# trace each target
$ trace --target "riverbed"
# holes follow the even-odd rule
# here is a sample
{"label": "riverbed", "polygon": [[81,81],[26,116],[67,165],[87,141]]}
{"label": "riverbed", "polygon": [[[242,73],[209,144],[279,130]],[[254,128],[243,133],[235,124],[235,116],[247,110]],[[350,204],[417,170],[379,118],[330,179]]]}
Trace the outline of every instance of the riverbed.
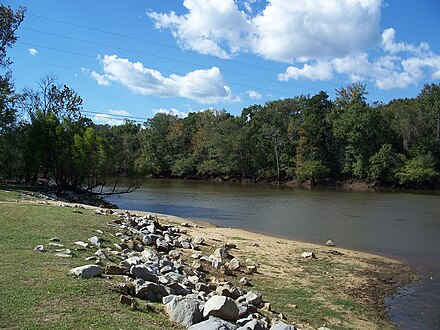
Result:
{"label": "riverbed", "polygon": [[233,183],[212,183],[196,181],[156,180],[148,180],[142,187],[133,193],[109,198],[109,201],[125,209],[136,209],[201,220],[220,226],[239,228],[283,237],[291,239],[324,244],[328,238],[339,246],[352,249],[376,253],[399,259],[412,265],[419,273],[421,280],[412,286],[402,289],[398,295],[388,300],[390,307],[390,318],[404,329],[409,328],[438,329],[440,325],[440,244],[438,240],[440,236],[440,195],[435,193],[390,192],[349,192],[335,188],[303,189],[281,186],[241,184]]}

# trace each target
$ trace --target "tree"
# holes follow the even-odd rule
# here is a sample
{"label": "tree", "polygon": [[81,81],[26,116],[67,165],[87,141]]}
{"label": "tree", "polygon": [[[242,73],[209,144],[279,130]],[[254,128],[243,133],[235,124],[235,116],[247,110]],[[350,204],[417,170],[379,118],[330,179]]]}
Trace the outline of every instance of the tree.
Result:
{"label": "tree", "polygon": [[298,130],[298,144],[296,150],[296,161],[295,174],[300,181],[310,180],[314,183],[326,178],[330,174],[331,152],[331,126],[328,120],[328,113],[331,109],[332,105],[328,98],[327,93],[321,92],[310,98],[305,101],[305,105],[302,112],[302,120]]}

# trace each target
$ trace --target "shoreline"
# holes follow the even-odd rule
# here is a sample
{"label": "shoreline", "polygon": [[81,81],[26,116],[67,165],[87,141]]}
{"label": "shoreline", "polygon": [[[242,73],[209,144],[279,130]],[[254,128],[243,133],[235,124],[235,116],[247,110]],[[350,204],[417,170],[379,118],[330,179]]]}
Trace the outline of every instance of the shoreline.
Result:
{"label": "shoreline", "polygon": [[[356,329],[378,327],[385,329],[396,329],[389,319],[385,299],[389,298],[404,286],[415,282],[417,278],[410,266],[398,260],[372,253],[337,247],[332,247],[234,228],[220,227],[203,221],[144,211],[116,209],[114,213],[123,213],[127,212],[141,216],[152,214],[161,222],[178,226],[187,223],[185,229],[190,237],[202,237],[209,242],[208,246],[221,246],[230,242],[238,247],[234,251],[234,255],[244,261],[249,256],[257,261],[259,272],[253,275],[252,280],[264,296],[269,296],[274,305],[279,309],[291,320],[297,322],[297,315],[304,307],[293,298],[294,304],[276,304],[281,291],[291,289],[292,285],[301,289],[303,295],[313,295],[316,302],[327,308],[329,304],[326,300],[336,296],[341,303],[351,303],[347,306],[341,304],[339,313],[344,312],[344,321],[332,320],[341,326],[349,326]],[[76,204],[57,201],[39,200],[33,203],[57,206],[61,203],[72,206]],[[300,257],[301,252],[312,251],[318,259],[306,260]],[[96,210],[96,206],[82,205],[87,209]],[[296,323],[301,328],[310,326],[306,324]],[[191,260],[188,254],[186,260]]]}

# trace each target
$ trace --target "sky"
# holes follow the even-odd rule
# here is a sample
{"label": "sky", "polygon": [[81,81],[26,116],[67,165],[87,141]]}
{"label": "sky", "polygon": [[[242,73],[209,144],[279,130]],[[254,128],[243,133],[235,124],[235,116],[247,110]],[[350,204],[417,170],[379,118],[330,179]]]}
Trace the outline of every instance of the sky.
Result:
{"label": "sky", "polygon": [[97,123],[120,124],[124,117],[141,122],[161,111],[183,117],[190,113],[212,108],[223,109],[234,115],[239,115],[242,109],[251,105],[301,95],[313,95],[324,89],[333,100],[337,88],[356,82],[366,83],[369,102],[378,101],[386,103],[395,98],[415,97],[426,83],[440,83],[440,0],[183,0],[135,0],[125,1],[103,0],[7,0],[2,2],[15,10],[21,5],[27,8],[26,16],[17,33],[19,39],[8,53],[14,63],[11,66],[17,92],[26,88],[36,88],[38,80],[45,75],[55,75],[60,83],[73,88],[83,99],[83,112]]}

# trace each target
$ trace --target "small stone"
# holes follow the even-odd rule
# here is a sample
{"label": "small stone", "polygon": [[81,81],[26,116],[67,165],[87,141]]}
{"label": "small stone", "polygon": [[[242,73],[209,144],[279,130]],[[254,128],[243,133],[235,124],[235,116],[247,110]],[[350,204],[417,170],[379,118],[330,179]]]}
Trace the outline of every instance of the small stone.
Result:
{"label": "small stone", "polygon": [[71,254],[61,253],[56,253],[55,256],[63,258],[71,258],[72,256]]}
{"label": "small stone", "polygon": [[240,262],[237,258],[233,258],[232,261],[231,259],[228,265],[228,268],[234,271],[238,270],[240,267]]}
{"label": "small stone", "polygon": [[243,277],[240,279],[240,283],[245,286],[252,286],[252,284],[249,279],[245,278],[247,277]]}
{"label": "small stone", "polygon": [[325,244],[325,245],[330,247],[334,247],[336,245],[332,242],[333,241],[329,239]]}
{"label": "small stone", "polygon": [[247,266],[247,271],[250,275],[251,274],[257,273],[257,266],[253,265],[254,266]]}
{"label": "small stone", "polygon": [[74,268],[69,271],[69,273],[82,278],[90,278],[94,277],[99,276],[103,273],[104,269],[98,266],[94,265],[84,265],[86,266],[82,266]]}
{"label": "small stone", "polygon": [[83,247],[81,248],[86,248],[90,245],[89,244],[81,241],[77,241],[72,244],[74,244]]}
{"label": "small stone", "polygon": [[171,250],[168,254],[171,258],[175,259],[179,259],[181,255],[181,253],[179,251],[175,250]]}
{"label": "small stone", "polygon": [[60,242],[60,238],[58,237],[53,237],[49,239],[49,241],[54,242]]}
{"label": "small stone", "polygon": [[106,253],[101,249],[98,249],[95,253],[95,255],[101,259],[107,259],[108,257]]}
{"label": "small stone", "polygon": [[245,260],[245,264],[248,266],[256,266],[256,262],[252,259],[248,258]]}
{"label": "small stone", "polygon": [[39,245],[35,246],[33,250],[36,252],[41,252],[39,253],[44,252],[45,252],[45,249],[43,245]]}
{"label": "small stone", "polygon": [[202,263],[198,260],[194,260],[192,264],[192,268],[197,271],[203,271],[203,267]]}
{"label": "small stone", "polygon": [[197,244],[202,244],[204,242],[204,238],[199,236],[196,236],[193,240],[194,243]]}
{"label": "small stone", "polygon": [[186,222],[184,222],[180,224],[182,225],[180,226],[185,227],[189,227],[189,224]]}
{"label": "small stone", "polygon": [[101,239],[98,237],[96,236],[94,236],[88,239],[88,241],[93,245],[99,248],[101,247]]}
{"label": "small stone", "polygon": [[284,322],[279,321],[272,325],[273,326],[269,329],[272,330],[296,330],[296,328],[292,325],[285,324]]}
{"label": "small stone", "polygon": [[315,253],[313,252],[303,252],[301,255],[302,258],[307,259],[317,259]]}
{"label": "small stone", "polygon": [[55,247],[60,248],[64,247],[64,245],[59,243],[49,243],[49,245]]}

